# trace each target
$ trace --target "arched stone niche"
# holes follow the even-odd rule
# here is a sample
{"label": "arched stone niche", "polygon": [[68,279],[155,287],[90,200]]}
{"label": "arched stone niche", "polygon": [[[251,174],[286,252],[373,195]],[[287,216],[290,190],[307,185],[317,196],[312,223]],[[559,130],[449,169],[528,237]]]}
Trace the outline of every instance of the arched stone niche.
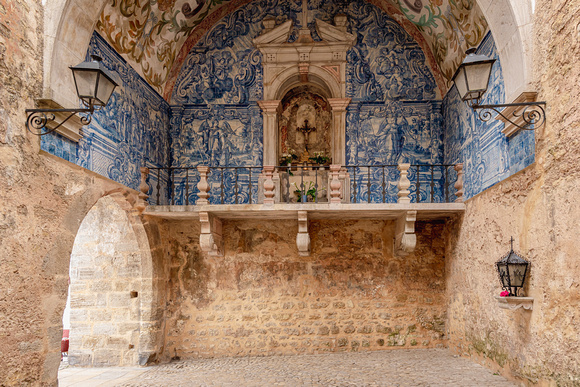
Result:
{"label": "arched stone niche", "polygon": [[346,98],[346,54],[355,42],[355,37],[346,31],[346,15],[336,15],[333,26],[316,18],[317,33],[323,40],[314,42],[308,29],[300,29],[299,38],[295,43],[287,43],[292,25],[292,20],[275,27],[273,20],[263,20],[264,29],[261,35],[253,40],[254,45],[262,52],[264,73],[263,78],[264,100],[258,102],[263,112],[264,135],[263,139],[264,153],[263,160],[264,166],[274,166],[278,164],[281,147],[279,122],[284,112],[282,100],[285,96],[302,87],[309,87],[317,91],[318,95],[324,97],[330,107],[330,154],[334,164],[345,164],[345,138],[346,108],[350,102],[350,98]]}
{"label": "arched stone niche", "polygon": [[[311,156],[316,152],[321,152],[327,155],[331,155],[331,136],[332,114],[330,105],[322,90],[312,85],[306,84],[294,88],[287,92],[281,102],[281,113],[278,120],[279,140],[278,155],[293,152],[299,156],[303,156],[302,162],[306,157]],[[306,134],[298,129],[306,126],[313,128],[312,132]]]}

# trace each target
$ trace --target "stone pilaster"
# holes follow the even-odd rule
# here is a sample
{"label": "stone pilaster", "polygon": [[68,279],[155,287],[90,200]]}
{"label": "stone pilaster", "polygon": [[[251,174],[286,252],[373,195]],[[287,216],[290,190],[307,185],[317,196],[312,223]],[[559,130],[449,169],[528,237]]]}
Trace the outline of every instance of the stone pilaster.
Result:
{"label": "stone pilaster", "polygon": [[263,126],[264,129],[263,134],[263,165],[276,166],[278,161],[277,158],[278,130],[277,119],[277,114],[280,104],[280,100],[265,100],[263,101],[258,101],[258,104],[262,110],[264,119]]}
{"label": "stone pilaster", "polygon": [[345,165],[345,145],[346,117],[346,109],[351,102],[351,98],[329,98],[328,101],[331,106],[333,123],[332,128],[332,142],[331,147],[332,150],[333,164]]}

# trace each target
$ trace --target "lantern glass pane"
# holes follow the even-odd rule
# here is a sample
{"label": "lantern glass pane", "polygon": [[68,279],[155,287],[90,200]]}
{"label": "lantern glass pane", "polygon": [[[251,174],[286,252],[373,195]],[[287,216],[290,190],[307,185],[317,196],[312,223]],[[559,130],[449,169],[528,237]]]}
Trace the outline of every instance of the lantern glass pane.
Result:
{"label": "lantern glass pane", "polygon": [[510,278],[510,282],[512,287],[522,287],[523,285],[527,264],[508,264],[508,270]]}
{"label": "lantern glass pane", "polygon": [[461,99],[463,100],[468,91],[467,88],[466,78],[465,73],[465,68],[461,67],[453,80],[456,86],[459,93]]}
{"label": "lantern glass pane", "polygon": [[108,103],[108,101],[116,86],[114,83],[105,76],[101,74],[99,77],[99,82],[97,92],[97,101],[95,101],[95,105],[99,105],[104,106]]}
{"label": "lantern glass pane", "polygon": [[488,63],[473,64],[465,66],[465,70],[467,79],[467,86],[470,91],[483,91],[487,89],[491,70],[493,63],[487,62]]}
{"label": "lantern glass pane", "polygon": [[77,70],[73,69],[73,74],[75,81],[79,98],[86,100],[94,98],[95,94],[95,89],[98,75],[99,75],[98,71],[90,70]]}
{"label": "lantern glass pane", "polygon": [[510,286],[508,275],[507,266],[504,264],[499,264],[497,265],[501,283],[502,283],[502,287],[506,288]]}

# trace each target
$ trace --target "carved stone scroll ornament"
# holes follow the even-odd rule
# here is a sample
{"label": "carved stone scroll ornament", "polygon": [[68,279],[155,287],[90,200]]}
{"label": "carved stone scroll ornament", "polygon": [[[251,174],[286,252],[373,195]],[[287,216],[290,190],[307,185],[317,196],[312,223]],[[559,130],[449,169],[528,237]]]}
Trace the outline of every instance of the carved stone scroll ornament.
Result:
{"label": "carved stone scroll ornament", "polygon": [[407,255],[413,252],[416,246],[415,221],[416,221],[417,211],[407,211],[397,219],[395,237],[395,254],[399,256]]}
{"label": "carved stone scroll ornament", "polygon": [[298,211],[298,231],[296,239],[297,246],[300,256],[310,256],[310,237],[308,233],[308,224],[307,211]]}
{"label": "carved stone scroll ornament", "polygon": [[207,212],[199,212],[201,226],[200,241],[200,246],[202,251],[206,252],[211,256],[223,256],[224,249],[223,248],[222,224],[220,219],[211,215]]}

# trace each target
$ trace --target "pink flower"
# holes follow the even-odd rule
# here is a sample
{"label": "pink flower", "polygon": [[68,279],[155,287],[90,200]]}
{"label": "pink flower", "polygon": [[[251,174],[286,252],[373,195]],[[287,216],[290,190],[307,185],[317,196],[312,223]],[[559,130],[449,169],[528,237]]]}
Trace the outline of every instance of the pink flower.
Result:
{"label": "pink flower", "polygon": [[502,291],[500,294],[501,297],[508,297],[509,295],[509,291]]}

